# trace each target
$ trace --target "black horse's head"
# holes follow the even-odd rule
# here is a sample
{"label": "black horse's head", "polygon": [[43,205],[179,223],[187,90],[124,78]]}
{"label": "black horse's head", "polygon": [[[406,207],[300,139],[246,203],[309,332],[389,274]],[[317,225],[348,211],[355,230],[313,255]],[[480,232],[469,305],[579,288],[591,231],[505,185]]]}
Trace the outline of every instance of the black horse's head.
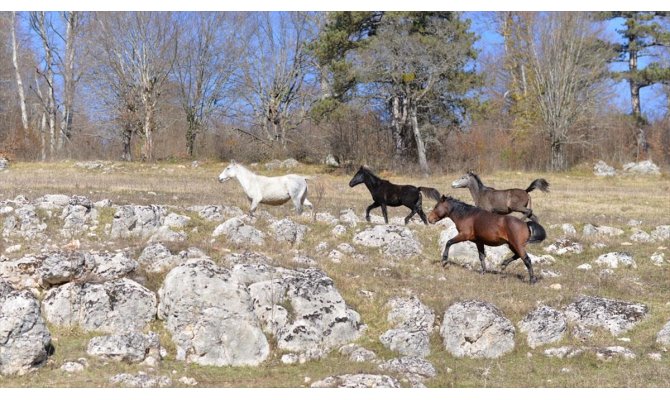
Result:
{"label": "black horse's head", "polygon": [[364,182],[365,181],[365,177],[368,171],[367,170],[364,166],[361,166],[357,172],[351,180],[350,181],[348,186],[353,187]]}

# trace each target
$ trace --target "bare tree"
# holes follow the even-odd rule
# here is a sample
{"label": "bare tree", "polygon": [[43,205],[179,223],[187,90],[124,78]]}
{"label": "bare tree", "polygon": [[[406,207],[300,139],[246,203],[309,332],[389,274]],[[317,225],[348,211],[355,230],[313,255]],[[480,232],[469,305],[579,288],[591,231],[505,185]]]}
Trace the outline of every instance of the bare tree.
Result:
{"label": "bare tree", "polygon": [[[44,82],[46,86],[46,94],[42,91],[40,83],[36,77],[36,85],[34,90],[38,97],[43,108],[42,123],[40,127],[42,140],[42,160],[55,155],[56,137],[56,116],[57,110],[55,90],[54,52],[53,35],[50,34],[50,28],[51,22],[44,11],[39,12],[31,12],[29,16],[30,24],[31,28],[37,35],[42,46],[42,58],[37,66],[35,66],[37,72]],[[45,135],[48,128],[48,137]]]}
{"label": "bare tree", "polygon": [[62,69],[61,73],[62,77],[63,93],[60,128],[60,134],[58,142],[59,150],[65,140],[70,141],[72,133],[73,107],[76,84],[82,74],[75,69],[75,64],[78,46],[77,42],[80,35],[82,24],[82,13],[75,11],[61,13],[66,26],[65,45],[65,59],[61,61]]}
{"label": "bare tree", "polygon": [[253,14],[249,20],[250,40],[244,59],[241,77],[244,88],[243,97],[247,107],[251,109],[255,118],[255,124],[261,127],[268,139],[286,145],[286,133],[294,128],[306,117],[309,103],[317,95],[311,91],[315,87],[307,87],[310,78],[309,69],[313,66],[308,57],[307,44],[316,38],[316,24],[312,14],[304,12],[293,12],[271,13],[263,12]]}
{"label": "bare tree", "polygon": [[190,158],[194,156],[196,138],[206,121],[216,109],[221,109],[228,104],[226,97],[230,98],[229,93],[233,84],[233,77],[239,66],[240,59],[246,38],[241,35],[243,15],[239,13],[210,12],[204,13],[200,12],[185,16],[180,22],[184,27],[179,53],[175,65],[175,75],[179,85],[179,98],[187,119],[186,142],[186,150]]}
{"label": "bare tree", "polygon": [[128,135],[135,131],[133,122],[127,118],[141,116],[142,120],[141,132],[145,138],[142,150],[142,157],[147,160],[153,160],[153,154],[157,107],[164,91],[177,54],[179,29],[173,14],[169,12],[150,12],[112,13],[106,12],[96,14],[97,35],[109,68],[101,67],[100,72],[107,75],[106,79],[113,84],[111,89],[119,103],[116,110],[122,121],[124,144],[124,157],[129,155],[129,146]]}
{"label": "bare tree", "polygon": [[563,170],[567,168],[566,145],[575,139],[571,135],[576,127],[595,113],[599,102],[605,99],[605,80],[608,76],[607,61],[611,56],[608,50],[598,42],[597,35],[592,26],[592,22],[585,13],[569,12],[543,14],[534,25],[535,31],[528,29],[526,42],[529,50],[528,59],[532,71],[530,82],[544,132],[549,140],[551,152],[550,169],[555,170]]}
{"label": "bare tree", "polygon": [[16,37],[16,12],[11,12],[11,25],[12,57],[12,62],[14,67],[16,79],[18,96],[19,96],[19,102],[21,113],[21,119],[25,137],[27,137],[29,129],[28,115],[26,107],[26,102],[24,88],[18,61],[18,49]]}

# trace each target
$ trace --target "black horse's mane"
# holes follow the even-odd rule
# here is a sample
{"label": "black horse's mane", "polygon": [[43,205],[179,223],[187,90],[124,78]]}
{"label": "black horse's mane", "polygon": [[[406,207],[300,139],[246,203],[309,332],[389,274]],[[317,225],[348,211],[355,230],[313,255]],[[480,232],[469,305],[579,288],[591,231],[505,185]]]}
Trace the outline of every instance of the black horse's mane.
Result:
{"label": "black horse's mane", "polygon": [[380,178],[371,171],[368,167],[363,166],[362,165],[361,170],[367,174],[370,179],[371,177],[371,182],[374,186],[378,186],[382,179]]}
{"label": "black horse's mane", "polygon": [[460,200],[450,196],[445,196],[444,201],[448,201],[451,206],[451,214],[457,217],[464,217],[474,213],[479,209],[478,207],[468,204]]}

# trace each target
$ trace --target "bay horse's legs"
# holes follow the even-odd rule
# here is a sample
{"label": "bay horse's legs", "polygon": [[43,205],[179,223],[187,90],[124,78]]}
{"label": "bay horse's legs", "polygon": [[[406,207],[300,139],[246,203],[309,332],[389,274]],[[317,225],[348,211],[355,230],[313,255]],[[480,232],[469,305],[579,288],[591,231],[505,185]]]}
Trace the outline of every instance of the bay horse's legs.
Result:
{"label": "bay horse's legs", "polygon": [[447,242],[443,251],[442,256],[442,267],[445,267],[448,262],[448,254],[450,246],[456,243],[462,242],[467,240],[465,235],[463,235],[460,233],[455,236],[449,240]]}
{"label": "bay horse's legs", "polygon": [[371,210],[380,206],[382,205],[376,201],[371,204],[371,205],[367,207],[366,211],[366,215],[365,218],[367,222],[370,222],[370,212]]}
{"label": "bay horse's legs", "polygon": [[531,262],[529,256],[528,257],[527,253],[523,259],[523,261],[527,268],[529,273],[529,284],[533,284],[537,282],[537,278],[534,275]]}
{"label": "bay horse's legs", "polygon": [[501,263],[501,269],[503,272],[505,268],[512,262],[520,258],[518,254],[514,253],[511,257],[505,260]]}
{"label": "bay horse's legs", "polygon": [[387,205],[382,203],[381,206],[382,211],[384,219],[386,224],[388,224]]}
{"label": "bay horse's legs", "polygon": [[481,264],[481,272],[479,273],[484,274],[486,271],[486,266],[485,259],[486,257],[485,252],[485,248],[483,243],[476,242],[476,244]]}

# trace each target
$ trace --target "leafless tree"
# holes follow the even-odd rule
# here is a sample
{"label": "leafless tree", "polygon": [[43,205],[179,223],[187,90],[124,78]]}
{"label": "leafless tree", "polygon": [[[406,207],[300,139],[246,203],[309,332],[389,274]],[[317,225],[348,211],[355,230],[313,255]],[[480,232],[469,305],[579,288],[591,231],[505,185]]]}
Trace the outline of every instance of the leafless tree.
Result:
{"label": "leafless tree", "polygon": [[305,12],[292,12],[272,13],[262,12],[251,15],[248,21],[250,41],[244,56],[241,75],[245,105],[252,110],[254,117],[254,125],[259,126],[268,139],[286,145],[286,133],[299,124],[306,116],[309,104],[315,96],[316,86],[309,86],[309,69],[314,65],[309,61],[307,44],[316,37],[316,22],[313,14]]}
{"label": "leafless tree", "polygon": [[244,15],[240,13],[218,12],[197,12],[183,16],[180,21],[184,28],[180,47],[174,70],[179,86],[179,98],[187,120],[186,141],[186,150],[190,158],[194,156],[196,138],[206,121],[216,109],[220,110],[229,104],[234,74],[239,68],[240,57],[245,46],[246,38],[241,34]]}
{"label": "leafless tree", "polygon": [[130,139],[126,136],[131,132],[139,132],[134,129],[135,122],[131,119],[140,115],[142,119],[141,132],[145,138],[141,156],[147,160],[153,160],[153,154],[157,107],[167,84],[177,54],[179,27],[172,12],[133,12],[129,13],[105,12],[96,14],[96,27],[98,42],[102,48],[108,68],[102,65],[100,72],[107,75],[106,80],[113,84],[111,88],[119,102],[117,111],[122,121],[124,144],[124,157],[129,156]]}
{"label": "leafless tree", "polygon": [[21,113],[21,120],[24,131],[24,135],[28,136],[29,126],[28,115],[26,107],[26,101],[24,87],[18,60],[18,48],[16,36],[16,12],[12,12],[10,26],[11,31],[12,51],[12,61],[15,72],[19,102]]}
{"label": "leafless tree", "polygon": [[598,103],[605,100],[607,71],[607,61],[611,55],[606,48],[599,43],[591,21],[585,13],[568,12],[542,14],[533,26],[534,30],[527,29],[528,56],[531,72],[530,80],[543,131],[549,140],[551,151],[550,169],[555,170],[563,170],[567,168],[566,145],[576,138],[570,136],[578,125],[592,116],[598,110]]}

